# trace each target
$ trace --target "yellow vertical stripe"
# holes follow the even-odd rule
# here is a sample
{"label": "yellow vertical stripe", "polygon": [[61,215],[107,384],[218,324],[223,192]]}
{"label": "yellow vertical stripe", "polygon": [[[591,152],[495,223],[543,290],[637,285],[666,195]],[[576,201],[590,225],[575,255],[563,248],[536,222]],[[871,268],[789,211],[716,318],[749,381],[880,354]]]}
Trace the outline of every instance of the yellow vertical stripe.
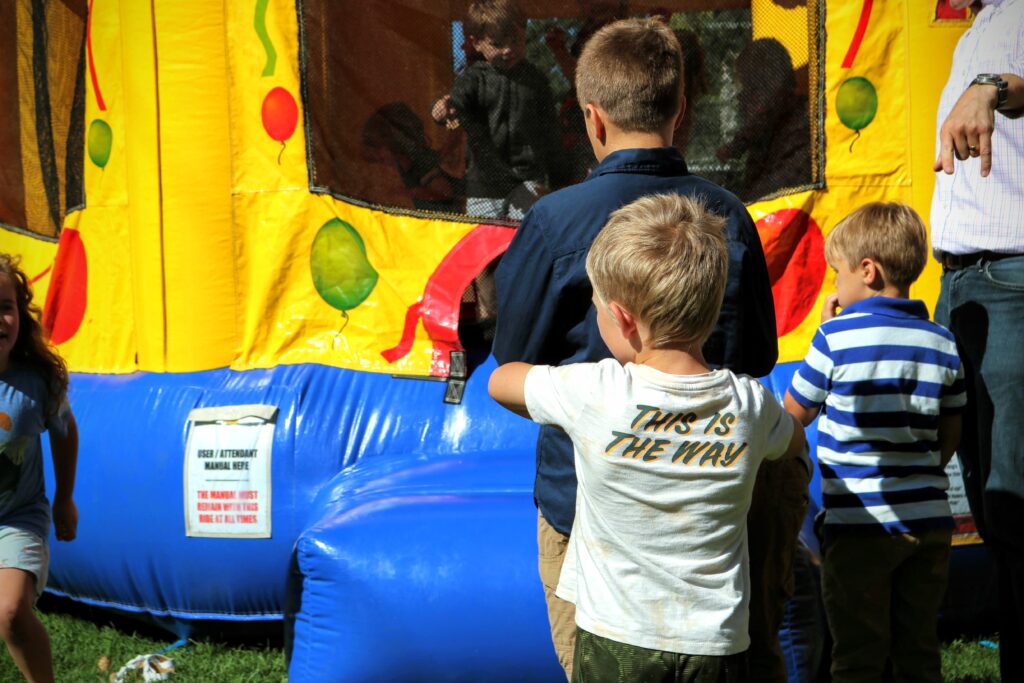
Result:
{"label": "yellow vertical stripe", "polygon": [[229,85],[224,3],[211,3],[207,0],[154,0],[157,33],[161,171],[162,179],[164,261],[166,293],[168,370],[179,371],[224,366],[231,362],[237,344],[234,275],[237,261],[233,248],[234,224],[231,197],[231,148],[228,100]]}
{"label": "yellow vertical stripe", "polygon": [[[160,180],[159,133],[156,72],[156,43],[151,4],[143,0],[125,0],[119,3],[121,31],[103,38],[120,40],[123,53],[122,100],[118,100],[109,90],[104,90],[109,111],[120,107],[124,112],[124,163],[126,167],[128,233],[138,365],[141,370],[161,371],[166,369],[165,301]],[[94,12],[115,12],[114,0],[96,0]],[[108,72],[103,74],[108,83],[118,74]],[[94,177],[104,172],[93,170]],[[99,38],[94,32],[93,42]]]}

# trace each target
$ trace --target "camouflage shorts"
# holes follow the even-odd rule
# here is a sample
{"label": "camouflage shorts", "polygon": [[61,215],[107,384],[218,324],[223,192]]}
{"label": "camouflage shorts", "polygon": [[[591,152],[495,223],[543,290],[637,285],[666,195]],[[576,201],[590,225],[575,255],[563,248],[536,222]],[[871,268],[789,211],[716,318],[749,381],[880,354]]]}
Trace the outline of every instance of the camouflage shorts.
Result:
{"label": "camouflage shorts", "polygon": [[749,680],[746,653],[723,656],[690,655],[650,649],[614,641],[577,628],[572,679],[573,683],[629,683],[642,681],[646,683],[740,683]]}

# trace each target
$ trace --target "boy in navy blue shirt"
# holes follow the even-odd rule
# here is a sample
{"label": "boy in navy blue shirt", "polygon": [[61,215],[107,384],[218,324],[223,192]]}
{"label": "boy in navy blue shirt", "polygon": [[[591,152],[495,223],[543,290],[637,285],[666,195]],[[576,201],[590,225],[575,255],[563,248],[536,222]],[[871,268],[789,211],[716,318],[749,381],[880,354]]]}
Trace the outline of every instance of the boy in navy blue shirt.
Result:
{"label": "boy in navy blue shirt", "polygon": [[[493,353],[500,364],[515,361],[558,366],[612,357],[598,333],[585,261],[590,245],[612,212],[644,195],[672,193],[701,198],[712,212],[725,218],[729,263],[725,297],[717,325],[702,350],[710,365],[760,377],[772,371],[778,353],[771,284],[757,231],[744,205],[732,194],[705,179],[689,174],[684,159],[672,145],[673,132],[684,116],[681,49],[672,30],[659,21],[634,19],[606,25],[588,41],[577,64],[576,87],[590,140],[599,164],[585,181],[541,198],[527,213],[497,271],[498,317]],[[538,509],[539,569],[545,593],[556,652],[569,675],[576,628],[573,605],[554,596],[574,517],[577,484],[570,438],[553,427],[541,427],[537,447],[537,471],[534,494]],[[785,680],[785,671],[776,640],[781,615],[784,573],[792,554],[804,510],[781,507],[751,511],[752,548],[760,533],[765,539],[774,533],[788,540],[751,557],[752,576],[769,577],[772,586],[756,585],[751,607],[752,669],[758,670],[758,653],[768,651],[775,678]],[[770,483],[759,480],[759,488],[806,488],[807,475],[798,461],[763,468],[762,475],[775,477]],[[759,530],[756,523],[785,526],[784,532]],[[784,564],[778,570],[762,565],[778,560]],[[767,601],[773,605],[767,617],[761,609]],[[777,481],[793,477],[795,484]]]}

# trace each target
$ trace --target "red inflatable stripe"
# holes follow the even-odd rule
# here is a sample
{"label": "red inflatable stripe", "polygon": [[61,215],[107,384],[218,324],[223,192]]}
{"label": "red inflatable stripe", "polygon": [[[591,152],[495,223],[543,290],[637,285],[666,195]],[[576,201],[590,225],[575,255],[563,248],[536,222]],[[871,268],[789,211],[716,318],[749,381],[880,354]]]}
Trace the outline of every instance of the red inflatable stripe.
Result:
{"label": "red inflatable stripe", "polygon": [[422,301],[420,300],[408,308],[403,329],[403,333],[399,342],[396,346],[381,352],[381,355],[390,363],[392,363],[408,354],[411,350],[413,344],[415,333],[415,327],[421,315],[421,307]]}
{"label": "red inflatable stripe", "polygon": [[444,377],[448,375],[449,352],[462,349],[458,336],[459,309],[463,292],[488,263],[505,251],[514,234],[513,230],[502,226],[478,225],[460,240],[444,258],[427,281],[422,298],[407,309],[402,337],[397,345],[381,353],[390,364],[407,355],[412,348],[417,322],[422,318],[423,325],[434,345],[431,375]]}
{"label": "red inflatable stripe", "polygon": [[98,107],[102,111],[106,110],[105,103],[100,90],[94,64],[91,46],[91,28],[93,13],[93,0],[90,0],[89,4],[87,22],[87,34],[86,38],[88,63],[91,81]]}
{"label": "red inflatable stripe", "polygon": [[842,68],[850,68],[860,47],[867,29],[873,4],[873,0],[864,0],[861,13],[860,18],[851,43],[842,64]]}

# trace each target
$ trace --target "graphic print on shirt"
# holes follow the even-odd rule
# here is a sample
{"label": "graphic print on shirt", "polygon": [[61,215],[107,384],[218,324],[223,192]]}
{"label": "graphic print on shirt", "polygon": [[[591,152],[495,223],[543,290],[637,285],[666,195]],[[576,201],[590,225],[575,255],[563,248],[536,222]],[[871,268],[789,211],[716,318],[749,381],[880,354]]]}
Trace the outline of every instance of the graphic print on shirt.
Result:
{"label": "graphic print on shirt", "polygon": [[14,435],[11,417],[5,412],[0,412],[0,501],[11,494],[17,487],[24,461],[25,451],[29,441],[28,437]]}
{"label": "graphic print on shirt", "polygon": [[[664,410],[655,406],[636,404],[637,412],[630,424],[631,432],[613,430],[611,440],[604,449],[605,455],[618,454],[622,457],[648,463],[667,458],[673,464],[730,468],[747,450],[748,444],[724,441],[723,438],[730,435],[736,422],[736,416],[730,412],[717,412],[709,416],[699,416],[693,412],[678,413]],[[658,438],[657,434],[690,435],[694,437],[680,442],[664,438]],[[666,450],[667,445],[678,443],[674,451]]]}

